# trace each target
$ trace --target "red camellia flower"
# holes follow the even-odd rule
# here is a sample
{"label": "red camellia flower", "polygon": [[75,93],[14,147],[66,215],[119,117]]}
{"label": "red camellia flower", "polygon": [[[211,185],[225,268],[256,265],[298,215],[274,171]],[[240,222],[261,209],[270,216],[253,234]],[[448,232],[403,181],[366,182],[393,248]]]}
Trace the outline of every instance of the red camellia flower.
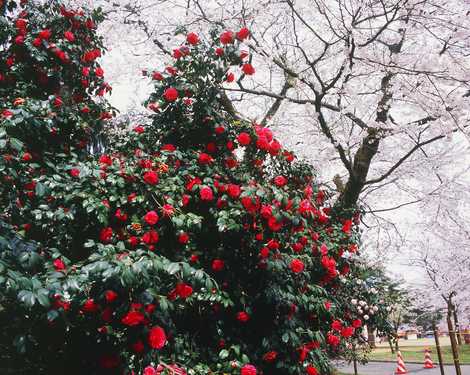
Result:
{"label": "red camellia flower", "polygon": [[266,353],[263,355],[263,360],[267,362],[272,362],[276,360],[278,353],[275,351],[271,351]]}
{"label": "red camellia flower", "polygon": [[150,245],[157,243],[159,239],[159,235],[155,230],[151,230],[147,232],[142,236],[142,241],[147,244]]}
{"label": "red camellia flower", "polygon": [[274,182],[276,186],[281,187],[286,185],[288,181],[287,180],[284,176],[277,176],[274,178]]}
{"label": "red camellia flower", "polygon": [[255,70],[253,66],[251,64],[247,63],[242,65],[242,71],[247,75],[251,75],[255,74]]}
{"label": "red camellia flower", "polygon": [[192,32],[191,32],[187,35],[186,39],[189,45],[195,45],[199,43],[199,37],[196,33]]}
{"label": "red camellia flower", "polygon": [[334,320],[331,324],[331,328],[336,331],[341,331],[341,330],[343,327],[342,323],[338,320]]}
{"label": "red camellia flower", "polygon": [[242,41],[247,38],[248,38],[250,34],[250,30],[249,32],[248,28],[244,27],[237,32],[236,36],[238,40]]}
{"label": "red camellia flower", "polygon": [[318,371],[314,366],[310,365],[308,367],[307,365],[306,371],[308,375],[319,375]]}
{"label": "red camellia flower", "polygon": [[178,238],[178,242],[182,244],[187,244],[189,240],[189,235],[185,232],[183,232],[179,234]]}
{"label": "red camellia flower", "polygon": [[24,153],[22,157],[22,161],[27,162],[31,161],[32,159],[32,155],[30,153],[26,152],[27,153]]}
{"label": "red camellia flower", "polygon": [[47,40],[52,36],[52,34],[51,30],[47,29],[43,29],[45,30],[40,31],[38,35],[40,39]]}
{"label": "red camellia flower", "polygon": [[213,162],[214,160],[209,154],[201,152],[198,157],[198,160],[199,164],[209,164]]}
{"label": "red camellia flower", "polygon": [[111,290],[107,290],[105,293],[105,299],[108,303],[112,303],[113,302],[117,299],[118,295],[117,293]]}
{"label": "red camellia flower", "polygon": [[166,335],[164,330],[160,327],[154,327],[150,329],[148,336],[148,342],[151,348],[156,349],[162,349],[166,342]]}
{"label": "red camellia flower", "polygon": [[148,211],[144,217],[145,222],[150,225],[154,225],[158,222],[159,218],[158,214],[154,211]]}
{"label": "red camellia flower", "polygon": [[234,40],[234,36],[232,31],[228,30],[226,31],[224,31],[220,36],[220,42],[225,45],[233,43]]}
{"label": "red camellia flower", "polygon": [[129,311],[121,320],[122,323],[127,326],[135,326],[140,324],[144,321],[145,317],[141,312],[137,311]]}
{"label": "red camellia flower", "polygon": [[241,193],[241,187],[235,184],[229,184],[227,187],[227,192],[230,197],[234,199],[235,199],[239,197]]}
{"label": "red camellia flower", "polygon": [[331,334],[333,333],[328,333],[327,336],[327,343],[332,346],[338,346],[340,343],[340,338],[338,336]]}
{"label": "red camellia flower", "polygon": [[214,198],[212,189],[209,187],[205,186],[200,189],[200,196],[201,200],[206,201],[210,201]]}
{"label": "red camellia flower", "polygon": [[95,70],[95,75],[98,77],[103,77],[104,75],[104,71],[101,67],[97,67]]}
{"label": "red camellia flower", "polygon": [[145,173],[144,172],[143,178],[145,182],[151,185],[155,185],[159,182],[159,178],[157,173],[154,171],[149,171]]}
{"label": "red camellia flower", "polygon": [[257,372],[256,367],[250,364],[245,364],[241,369],[240,374],[243,375],[257,375]]}
{"label": "red camellia flower", "polygon": [[176,286],[176,292],[179,297],[184,299],[187,298],[192,295],[193,291],[193,289],[190,285],[183,283],[178,283]]}
{"label": "red camellia flower", "polygon": [[341,336],[345,338],[349,338],[350,337],[354,334],[355,330],[353,327],[343,327],[341,331]]}
{"label": "red camellia flower", "polygon": [[235,75],[231,72],[229,72],[228,74],[227,72],[226,81],[230,83],[234,81],[235,79]]}
{"label": "red camellia flower", "polygon": [[100,233],[100,240],[105,243],[110,241],[112,237],[113,233],[113,231],[111,227],[105,227],[107,228],[103,228]]}
{"label": "red camellia flower", "polygon": [[362,321],[360,319],[356,319],[352,322],[352,326],[355,328],[360,328],[362,325]]}
{"label": "red camellia flower", "polygon": [[220,259],[214,259],[212,263],[212,270],[218,272],[222,271],[224,267],[224,261]]}
{"label": "red camellia flower", "polygon": [[242,311],[237,313],[236,318],[237,320],[243,323],[247,322],[250,318],[249,314],[244,311]]}
{"label": "red camellia flower", "polygon": [[170,87],[166,89],[165,90],[163,94],[163,95],[166,101],[170,102],[174,102],[178,97],[178,92],[175,88],[171,87]]}
{"label": "red camellia flower", "polygon": [[215,53],[218,57],[219,55],[219,57],[224,55],[224,49],[219,47],[217,49],[216,47]]}
{"label": "red camellia flower", "polygon": [[24,36],[20,35],[16,37],[15,40],[15,44],[20,45],[24,44],[24,40],[25,40]]}
{"label": "red camellia flower", "polygon": [[64,271],[66,268],[65,263],[59,258],[58,258],[53,261],[53,265],[56,271]]}
{"label": "red camellia flower", "polygon": [[144,370],[143,375],[158,375],[157,370],[154,368],[150,366],[147,366]]}
{"label": "red camellia flower", "polygon": [[80,170],[76,168],[74,168],[70,170],[70,175],[73,177],[78,178],[80,174]]}
{"label": "red camellia flower", "polygon": [[238,135],[237,139],[238,143],[243,146],[250,144],[251,140],[251,138],[249,134],[244,132],[242,132]]}
{"label": "red camellia flower", "polygon": [[154,80],[162,81],[164,79],[163,75],[159,72],[153,72],[152,77],[153,81]]}
{"label": "red camellia flower", "polygon": [[89,299],[85,301],[82,307],[82,311],[89,313],[92,313],[97,311],[98,310],[98,306],[94,301],[93,299]]}
{"label": "red camellia flower", "polygon": [[70,31],[66,31],[64,34],[65,40],[66,38],[69,42],[73,42],[75,41],[75,37],[73,33]]}
{"label": "red camellia flower", "polygon": [[290,264],[290,269],[295,273],[299,273],[303,272],[304,268],[304,264],[301,260],[297,259],[293,259]]}

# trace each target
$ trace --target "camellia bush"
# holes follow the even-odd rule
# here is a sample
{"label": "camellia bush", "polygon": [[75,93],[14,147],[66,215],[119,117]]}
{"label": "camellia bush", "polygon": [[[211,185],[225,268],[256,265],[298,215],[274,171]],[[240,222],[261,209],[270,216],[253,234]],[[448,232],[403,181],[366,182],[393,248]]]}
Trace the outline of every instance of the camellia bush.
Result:
{"label": "camellia bush", "polygon": [[[233,117],[225,108],[220,88],[240,75],[256,73],[240,46],[249,36],[249,30],[214,30],[207,40],[192,32],[183,32],[184,43],[173,51],[173,62],[162,71],[146,72],[156,85],[146,105],[151,112],[148,123],[131,125],[121,136],[106,130],[112,110],[102,96],[111,89],[103,79],[103,71],[97,62],[104,48],[94,26],[103,18],[98,11],[71,10],[54,1],[43,5],[11,2],[2,3],[0,42],[0,205],[0,305],[2,362],[3,372],[46,374],[232,374],[330,374],[329,358],[343,352],[358,333],[362,319],[343,311],[339,298],[353,258],[345,255],[357,252],[354,218],[344,216],[328,207],[328,192],[321,189],[311,168],[282,147],[268,128]],[[104,152],[99,140],[102,129],[109,134]]]}

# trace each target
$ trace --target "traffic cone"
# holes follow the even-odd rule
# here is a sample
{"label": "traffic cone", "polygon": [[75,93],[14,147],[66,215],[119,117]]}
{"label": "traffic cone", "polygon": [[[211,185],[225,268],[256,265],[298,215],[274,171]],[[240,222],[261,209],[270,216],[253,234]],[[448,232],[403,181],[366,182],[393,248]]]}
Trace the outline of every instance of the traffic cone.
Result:
{"label": "traffic cone", "polygon": [[404,361],[400,351],[398,351],[397,354],[397,368],[395,372],[396,375],[405,374],[407,374],[408,373],[406,369]]}
{"label": "traffic cone", "polygon": [[435,367],[431,358],[431,350],[428,348],[426,348],[425,351],[425,355],[424,364],[423,368],[426,369],[432,369]]}

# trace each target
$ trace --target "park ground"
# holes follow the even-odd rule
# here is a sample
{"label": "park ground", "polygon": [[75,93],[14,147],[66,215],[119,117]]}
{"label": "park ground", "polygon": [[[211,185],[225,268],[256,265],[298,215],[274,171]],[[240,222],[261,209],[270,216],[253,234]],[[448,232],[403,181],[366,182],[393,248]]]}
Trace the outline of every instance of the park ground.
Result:
{"label": "park ground", "polygon": [[[424,361],[424,348],[430,348],[432,359],[435,365],[438,366],[438,362],[434,339],[420,339],[416,340],[400,340],[399,344],[405,363],[410,374],[425,374],[429,375],[440,374],[438,367],[434,370],[423,370],[422,365]],[[387,343],[381,343],[370,353],[369,357],[370,363],[363,366],[359,366],[359,375],[388,375],[393,374],[396,366],[396,355],[391,353],[390,348]],[[440,340],[442,354],[444,363],[449,365],[445,367],[445,375],[454,375],[455,371],[452,366],[453,362],[449,338],[443,337]],[[470,375],[470,345],[461,345],[459,356],[460,363],[465,366],[463,369],[463,374]],[[352,365],[342,363],[337,366],[340,371],[337,375],[346,375],[353,374]]]}

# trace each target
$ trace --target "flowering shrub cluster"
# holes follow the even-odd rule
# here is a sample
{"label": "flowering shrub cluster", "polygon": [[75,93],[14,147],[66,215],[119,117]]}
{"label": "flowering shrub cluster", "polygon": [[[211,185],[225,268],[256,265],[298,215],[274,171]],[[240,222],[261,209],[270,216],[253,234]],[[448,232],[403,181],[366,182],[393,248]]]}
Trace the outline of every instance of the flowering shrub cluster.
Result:
{"label": "flowering shrub cluster", "polygon": [[[357,252],[353,219],[341,217],[328,208],[327,192],[320,188],[310,167],[295,159],[266,127],[233,118],[222,106],[221,88],[241,74],[250,75],[256,72],[239,46],[250,35],[248,30],[213,32],[207,42],[195,33],[185,33],[185,42],[173,52],[174,61],[162,72],[145,72],[154,80],[155,88],[146,105],[153,112],[149,124],[134,125],[125,136],[113,138],[105,152],[89,154],[86,147],[111,115],[109,107],[100,97],[109,89],[97,60],[103,48],[94,28],[101,16],[98,12],[73,11],[54,2],[47,7],[11,2],[1,11],[7,27],[0,35],[0,152],[1,206],[0,259],[0,319],[8,322],[1,340],[6,346],[8,366],[30,373],[125,374],[329,374],[328,356],[340,352],[362,324],[361,319],[343,312],[336,297],[343,286],[339,276],[347,277],[351,260],[344,255]],[[16,352],[9,350],[13,341]]]}

